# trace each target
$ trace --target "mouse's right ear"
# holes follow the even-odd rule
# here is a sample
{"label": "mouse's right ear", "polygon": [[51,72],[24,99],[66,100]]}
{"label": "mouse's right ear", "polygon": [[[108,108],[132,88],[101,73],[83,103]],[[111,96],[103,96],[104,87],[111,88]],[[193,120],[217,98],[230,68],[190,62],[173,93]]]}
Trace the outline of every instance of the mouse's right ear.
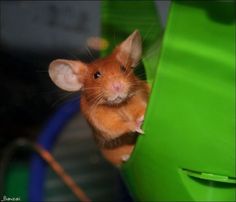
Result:
{"label": "mouse's right ear", "polygon": [[69,91],[77,91],[81,89],[83,85],[83,79],[87,70],[87,66],[83,62],[70,60],[61,59],[57,59],[53,61],[52,61],[49,66],[49,75],[53,82],[59,87],[64,90]]}

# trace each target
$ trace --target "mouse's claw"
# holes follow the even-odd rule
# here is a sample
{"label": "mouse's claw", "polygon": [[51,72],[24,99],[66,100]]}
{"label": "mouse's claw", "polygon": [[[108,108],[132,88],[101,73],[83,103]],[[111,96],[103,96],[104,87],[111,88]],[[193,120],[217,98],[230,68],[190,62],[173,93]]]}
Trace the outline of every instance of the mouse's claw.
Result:
{"label": "mouse's claw", "polygon": [[136,131],[137,132],[141,134],[144,134],[144,132],[141,128],[137,128]]}
{"label": "mouse's claw", "polygon": [[142,124],[144,120],[144,115],[140,116],[137,120],[137,122],[141,123]]}
{"label": "mouse's claw", "polygon": [[121,156],[121,160],[124,162],[129,161],[127,160],[131,157],[130,156],[129,154],[125,154]]}
{"label": "mouse's claw", "polygon": [[141,128],[141,126],[143,122],[144,118],[144,115],[143,115],[137,119],[136,122],[136,132],[141,133],[139,134],[144,134],[144,132]]}

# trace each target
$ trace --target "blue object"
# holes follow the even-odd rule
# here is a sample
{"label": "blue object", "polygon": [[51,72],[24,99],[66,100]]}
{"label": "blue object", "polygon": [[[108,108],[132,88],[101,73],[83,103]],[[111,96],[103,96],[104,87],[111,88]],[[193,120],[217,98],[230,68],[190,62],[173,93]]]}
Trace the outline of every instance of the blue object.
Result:
{"label": "blue object", "polygon": [[[44,127],[44,128],[38,138],[37,143],[47,150],[51,151],[53,147],[55,141],[58,136],[63,128],[72,117],[74,115],[78,112],[80,108],[79,97],[75,99],[72,99],[69,101],[63,104],[53,115],[49,120]],[[43,187],[45,176],[46,167],[46,163],[44,161],[39,155],[33,153],[30,167],[29,186],[29,194],[28,198],[30,202],[41,201],[43,201]]]}

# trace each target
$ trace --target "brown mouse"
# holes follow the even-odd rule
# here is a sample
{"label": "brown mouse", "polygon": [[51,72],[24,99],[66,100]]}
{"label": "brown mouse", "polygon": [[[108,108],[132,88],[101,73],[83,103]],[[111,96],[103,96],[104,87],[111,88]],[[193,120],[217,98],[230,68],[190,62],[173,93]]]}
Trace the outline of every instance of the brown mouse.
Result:
{"label": "brown mouse", "polygon": [[53,82],[59,87],[67,91],[81,91],[81,110],[94,132],[98,144],[101,148],[102,153],[108,160],[114,164],[119,165],[124,161],[128,159],[129,155],[132,151],[138,133],[143,133],[141,127],[144,117],[149,94],[149,87],[145,81],[141,80],[134,74],[133,70],[138,64],[142,54],[142,43],[140,34],[136,29],[130,36],[116,47],[111,54],[103,58],[98,59],[90,63],[84,63],[78,60],[77,61],[61,59],[58,59],[51,62],[49,68],[49,74]]}

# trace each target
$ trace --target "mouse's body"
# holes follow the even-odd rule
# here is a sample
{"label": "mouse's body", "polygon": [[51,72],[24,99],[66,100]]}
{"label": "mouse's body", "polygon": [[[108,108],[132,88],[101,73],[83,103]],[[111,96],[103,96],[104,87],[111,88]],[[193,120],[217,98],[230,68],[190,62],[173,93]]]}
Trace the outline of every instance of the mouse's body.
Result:
{"label": "mouse's body", "polygon": [[115,48],[115,50],[108,56],[104,58],[98,59],[91,63],[86,64],[80,61],[64,60],[59,59],[52,62],[49,69],[49,74],[53,81],[61,88],[68,91],[74,91],[81,90],[81,110],[94,132],[98,145],[102,148],[102,152],[108,160],[117,165],[121,164],[122,160],[127,160],[135,142],[137,133],[143,133],[141,126],[143,121],[149,94],[149,88],[146,82],[139,79],[132,71],[137,65],[141,57],[142,50],[141,45],[141,37],[138,31],[134,31],[128,38]]}
{"label": "mouse's body", "polygon": [[95,132],[99,137],[96,139],[100,140],[99,142],[101,145],[106,142],[119,137],[125,134],[132,132],[142,132],[140,128],[141,124],[142,124],[146,108],[148,96],[147,91],[147,87],[146,83],[139,81],[139,86],[135,89],[132,95],[123,102],[119,104],[109,105],[104,104],[96,105],[90,105],[89,101],[85,97],[82,92],[81,99],[81,109],[86,118],[90,124],[93,128]]}

